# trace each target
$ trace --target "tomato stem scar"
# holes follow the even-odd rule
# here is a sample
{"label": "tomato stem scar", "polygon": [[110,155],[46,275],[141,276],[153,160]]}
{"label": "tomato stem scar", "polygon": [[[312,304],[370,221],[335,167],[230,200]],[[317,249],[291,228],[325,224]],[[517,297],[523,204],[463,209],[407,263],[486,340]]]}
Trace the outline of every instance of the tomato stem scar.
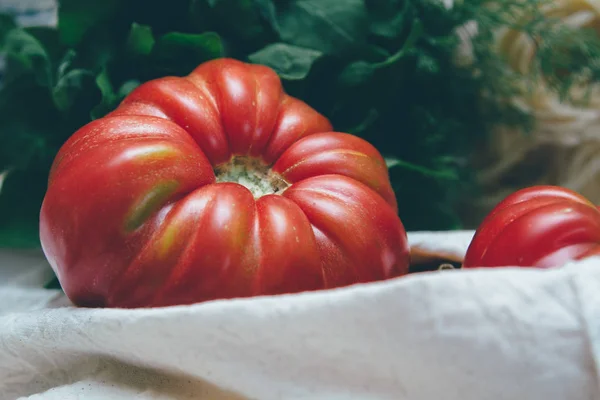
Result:
{"label": "tomato stem scar", "polygon": [[215,166],[216,182],[231,182],[239,184],[247,188],[253,195],[256,198],[271,194],[282,194],[290,185],[281,175],[271,170],[270,166],[265,163],[258,158],[241,156],[234,156],[228,162]]}

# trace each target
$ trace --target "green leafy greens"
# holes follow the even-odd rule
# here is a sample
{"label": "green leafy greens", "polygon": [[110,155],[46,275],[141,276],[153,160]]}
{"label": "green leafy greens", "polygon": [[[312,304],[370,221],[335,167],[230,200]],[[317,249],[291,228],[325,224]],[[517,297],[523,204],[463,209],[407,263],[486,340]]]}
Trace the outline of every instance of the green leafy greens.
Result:
{"label": "green leafy greens", "polygon": [[[520,91],[523,77],[510,68],[494,47],[494,30],[507,25],[539,41],[536,69],[527,74],[543,74],[557,92],[565,94],[574,82],[596,83],[600,76],[600,42],[595,32],[573,31],[539,15],[539,8],[546,0],[456,0],[452,8],[437,0],[172,0],[168,3],[154,0],[103,1],[59,0],[58,27],[17,27],[9,16],[0,17],[0,48],[7,62],[0,93],[0,173],[6,172],[0,198],[0,246],[38,246],[38,215],[51,162],[62,143],[82,125],[108,113],[138,84],[165,75],[185,75],[203,61],[225,56],[270,66],[280,75],[288,92],[306,101],[333,121],[336,130],[354,133],[369,140],[385,154],[399,202],[400,215],[407,229],[451,229],[461,227],[454,208],[461,198],[477,193],[469,168],[469,157],[477,141],[484,140],[494,126],[502,123],[525,129],[531,128],[533,120],[509,100]],[[465,66],[454,62],[461,42],[456,31],[471,21],[477,24],[477,34],[472,40],[472,62]]]}

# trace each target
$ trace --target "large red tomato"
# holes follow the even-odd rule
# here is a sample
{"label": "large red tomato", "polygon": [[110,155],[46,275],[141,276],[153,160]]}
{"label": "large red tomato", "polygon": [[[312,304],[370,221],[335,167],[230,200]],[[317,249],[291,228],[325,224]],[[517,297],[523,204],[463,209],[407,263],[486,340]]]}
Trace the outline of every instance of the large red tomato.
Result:
{"label": "large red tomato", "polygon": [[463,268],[513,266],[548,268],[562,265],[566,262],[600,254],[600,211],[584,197],[568,189],[554,186],[535,186],[520,190],[510,195],[497,205],[484,220],[476,232],[468,249],[463,264]]}
{"label": "large red tomato", "polygon": [[44,251],[68,297],[79,306],[137,307],[185,304],[213,299],[284,293],[330,288],[388,278],[408,273],[409,255],[406,233],[397,213],[396,200],[382,156],[370,143],[349,134],[333,132],[328,120],[301,101],[286,95],[276,74],[269,68],[221,58],[201,65],[187,77],[167,77],[147,82],[131,93],[114,112],[79,129],[61,148],[51,169],[48,188],[41,211],[41,240]]}

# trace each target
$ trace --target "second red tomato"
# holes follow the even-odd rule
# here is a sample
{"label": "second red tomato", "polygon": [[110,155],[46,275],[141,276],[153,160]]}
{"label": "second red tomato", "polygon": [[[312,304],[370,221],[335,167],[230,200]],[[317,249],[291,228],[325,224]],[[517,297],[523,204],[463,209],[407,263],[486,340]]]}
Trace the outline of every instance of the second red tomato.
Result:
{"label": "second red tomato", "polygon": [[600,254],[600,212],[598,208],[578,193],[565,188],[553,186],[535,186],[515,192],[500,202],[484,220],[477,230],[467,251],[462,268],[515,266],[547,268],[562,265],[567,262]]}

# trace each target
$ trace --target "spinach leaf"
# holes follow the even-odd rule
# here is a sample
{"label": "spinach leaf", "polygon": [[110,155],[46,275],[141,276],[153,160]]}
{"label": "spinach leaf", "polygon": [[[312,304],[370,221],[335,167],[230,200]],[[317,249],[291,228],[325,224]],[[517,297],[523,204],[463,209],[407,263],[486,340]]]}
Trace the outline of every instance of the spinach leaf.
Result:
{"label": "spinach leaf", "polygon": [[304,48],[283,43],[275,43],[269,45],[255,53],[249,55],[248,57],[251,62],[258,63],[271,67],[279,74],[281,78],[289,80],[300,80],[305,78],[309,73],[313,63],[323,55],[320,51]]}

